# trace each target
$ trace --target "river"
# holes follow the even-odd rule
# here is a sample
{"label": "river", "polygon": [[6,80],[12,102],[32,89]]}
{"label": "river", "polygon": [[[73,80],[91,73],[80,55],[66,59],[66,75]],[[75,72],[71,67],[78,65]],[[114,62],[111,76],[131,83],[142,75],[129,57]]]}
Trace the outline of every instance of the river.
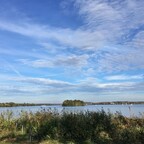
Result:
{"label": "river", "polygon": [[40,106],[26,106],[10,107],[0,107],[0,113],[4,112],[8,110],[13,111],[16,115],[22,111],[32,112],[36,112],[41,110],[43,109],[47,110],[48,109],[53,111],[55,110],[59,112],[65,111],[69,112],[73,112],[88,111],[86,110],[91,111],[99,111],[103,109],[105,112],[109,112],[114,113],[119,112],[123,115],[129,117],[134,116],[141,117],[143,115],[144,117],[144,104],[136,104],[134,105],[88,105],[84,106],[70,107],[62,107],[61,105],[57,105],[45,106],[46,105]]}

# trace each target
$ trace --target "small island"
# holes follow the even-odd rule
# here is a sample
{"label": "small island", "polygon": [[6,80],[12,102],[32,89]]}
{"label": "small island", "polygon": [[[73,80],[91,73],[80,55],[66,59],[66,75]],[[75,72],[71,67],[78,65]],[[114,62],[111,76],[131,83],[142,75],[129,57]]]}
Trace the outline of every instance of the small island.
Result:
{"label": "small island", "polygon": [[85,106],[85,102],[80,100],[65,100],[62,104],[62,106]]}

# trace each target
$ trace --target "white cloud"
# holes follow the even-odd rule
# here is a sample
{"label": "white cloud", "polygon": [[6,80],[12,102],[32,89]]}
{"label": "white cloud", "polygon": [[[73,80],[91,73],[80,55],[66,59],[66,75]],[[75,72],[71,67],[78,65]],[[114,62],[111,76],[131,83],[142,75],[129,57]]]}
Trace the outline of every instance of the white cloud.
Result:
{"label": "white cloud", "polygon": [[[122,71],[129,70],[144,69],[144,61],[143,52],[144,54],[143,45],[144,45],[143,34],[144,12],[143,14],[144,9],[143,4],[144,6],[144,1],[128,0],[124,1],[118,0],[120,1],[111,0],[113,1],[97,0],[93,1],[93,0],[78,0],[74,1],[79,10],[79,15],[80,15],[84,18],[85,24],[85,28],[87,28],[100,34],[104,37],[103,41],[102,41],[104,45],[102,46],[100,50],[95,52],[95,57],[98,57],[98,60],[96,60],[97,67],[95,67],[99,72],[106,71],[104,72]],[[115,49],[111,48],[111,47],[115,47]],[[109,46],[110,48],[106,48]]]}
{"label": "white cloud", "polygon": [[111,80],[109,81],[113,80],[111,81],[115,80],[113,81],[122,80],[140,80],[144,79],[144,75],[111,75],[113,76],[108,76],[104,78],[107,80]]}
{"label": "white cloud", "polygon": [[87,90],[91,91],[93,89],[96,93],[96,91],[100,92],[99,91],[103,92],[108,91],[114,91],[112,92],[116,91],[114,92],[118,91],[116,92],[123,90],[125,90],[133,88],[134,85],[138,83],[134,82],[106,82],[108,83],[104,82],[100,82],[99,79],[94,78],[90,77],[88,78],[87,78],[81,81],[80,82],[78,86],[81,88],[83,88],[83,90]]}
{"label": "white cloud", "polygon": [[143,54],[144,50],[143,49],[139,50],[138,49],[136,50],[126,50],[119,52],[120,51],[116,51],[110,52],[112,51],[107,51],[104,53],[102,52],[100,56],[100,59],[98,61],[98,66],[99,66],[98,68],[99,72],[104,71],[109,72],[118,71],[135,70],[143,70],[144,68],[144,59]]}
{"label": "white cloud", "polygon": [[77,29],[77,30],[58,28],[51,27],[49,26],[33,24],[34,23],[27,23],[19,24],[7,21],[0,21],[0,29],[6,30],[9,31],[34,38],[40,41],[44,41],[45,45],[50,42],[52,41],[56,41],[60,43],[60,45],[68,46],[73,47],[84,49],[93,49],[93,48],[101,46],[102,43],[100,42],[104,42],[104,35],[106,35],[105,32],[92,32],[88,30]]}
{"label": "white cloud", "polygon": [[41,85],[45,85],[55,87],[63,87],[72,86],[72,84],[70,83],[58,80],[54,80],[43,78],[34,78],[28,77],[24,77],[22,78],[14,79],[16,80],[29,83]]}
{"label": "white cloud", "polygon": [[92,27],[96,27],[94,28],[99,29],[103,28],[106,30],[111,31],[110,35],[112,35],[113,32],[119,30],[121,31],[121,33],[115,34],[118,35],[124,34],[122,32],[121,30],[131,29],[132,28],[136,28],[138,25],[143,24],[144,20],[143,21],[144,14],[142,13],[144,9],[143,6],[144,2],[141,0],[140,1],[134,0],[124,0],[126,1],[120,0],[117,1],[113,0],[109,1],[103,0],[94,0],[96,1],[90,0],[74,0],[79,9],[79,14],[83,16],[85,19],[86,23]]}
{"label": "white cloud", "polygon": [[144,45],[144,30],[141,31],[134,36],[132,40],[125,43],[125,45],[129,47],[134,48],[138,51],[143,51]]}
{"label": "white cloud", "polygon": [[[0,88],[1,96],[6,97],[14,97],[16,96],[20,98],[20,99],[26,96],[29,100],[28,96],[34,99],[39,97],[43,98],[44,97],[46,98],[42,101],[48,101],[50,97],[54,97],[60,99],[70,98],[71,96],[74,98],[80,97],[85,99],[89,99],[90,101],[89,97],[93,96],[93,99],[97,101],[97,98],[102,96],[105,100],[110,97],[109,96],[113,97],[119,95],[123,96],[124,93],[129,93],[133,92],[138,95],[137,93],[141,91],[143,94],[144,84],[143,82],[110,82],[104,83],[106,82],[100,82],[99,79],[98,79],[91,77],[78,81],[74,83],[60,80],[46,78],[32,77],[19,77],[9,76],[3,75],[2,78],[6,80],[4,84],[2,80],[0,83]],[[131,97],[127,97],[128,100]],[[142,93],[141,95],[140,99],[142,97]]]}

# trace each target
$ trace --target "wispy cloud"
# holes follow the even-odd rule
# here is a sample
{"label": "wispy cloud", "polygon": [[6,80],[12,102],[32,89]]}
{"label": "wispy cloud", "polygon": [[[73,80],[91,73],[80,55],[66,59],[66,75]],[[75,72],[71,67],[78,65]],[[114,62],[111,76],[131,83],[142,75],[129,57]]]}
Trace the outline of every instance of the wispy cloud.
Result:
{"label": "wispy cloud", "polygon": [[[99,82],[99,80],[95,78],[91,77],[78,81],[74,83],[61,80],[51,79],[47,78],[33,77],[23,77],[5,76],[6,77],[2,76],[7,82],[3,83],[4,82],[0,82],[0,86],[1,96],[8,97],[10,96],[8,95],[20,97],[22,98],[26,96],[29,97],[34,98],[43,97],[47,97],[48,100],[44,100],[49,102],[49,97],[55,97],[56,95],[59,96],[59,99],[64,99],[68,97],[81,97],[81,99],[83,99],[88,100],[90,96],[91,97],[95,100],[99,97],[108,96],[112,97],[116,96],[115,97],[114,99],[118,99],[116,98],[118,95],[118,98],[122,98],[124,93],[126,94],[126,93],[130,95],[131,92],[134,92],[136,94],[144,89],[144,83],[142,82],[106,82],[108,83],[103,82]],[[125,95],[128,99],[131,99],[131,96],[128,97]],[[142,98],[142,94],[141,97],[139,98]]]}
{"label": "wispy cloud", "polygon": [[86,28],[90,29],[97,32],[103,36],[104,38],[103,42],[107,42],[107,47],[108,45],[111,47],[115,47],[115,48],[114,52],[110,47],[109,51],[107,48],[106,51],[102,47],[102,51],[96,53],[96,56],[100,53],[101,56],[99,58],[98,65],[99,65],[98,70],[103,71],[121,71],[128,70],[143,69],[144,63],[144,57],[142,56],[143,50],[142,48],[144,43],[143,36],[143,31],[144,15],[143,13],[144,9],[143,4],[144,6],[144,2],[140,0],[141,1],[131,0],[133,1],[128,0],[124,1],[120,0],[116,1],[114,0],[110,1],[98,0],[92,1],[94,0],[89,0],[85,1],[77,0],[75,2],[79,10],[79,14],[83,17],[86,24]]}
{"label": "wispy cloud", "polygon": [[144,79],[144,75],[111,75],[113,76],[108,76],[104,78],[107,80],[111,80],[109,81],[113,80],[111,81],[115,80],[114,81],[120,80],[124,81],[122,80],[143,80]]}
{"label": "wispy cloud", "polygon": [[6,69],[10,71],[20,77],[22,77],[22,73],[21,75],[20,71],[19,71],[14,67],[16,66],[14,66],[10,63],[4,59],[2,58],[0,58],[0,59],[3,64],[4,66],[5,64]]}
{"label": "wispy cloud", "polygon": [[100,57],[98,61],[98,67],[99,65],[98,69],[100,72],[104,71],[109,72],[118,71],[116,72],[120,71],[135,70],[143,70],[144,68],[144,58],[142,53],[144,52],[143,49],[138,49],[140,50],[136,49],[138,50],[130,50],[114,51],[103,51],[99,53],[99,57]]}
{"label": "wispy cloud", "polygon": [[24,22],[26,23],[19,24],[8,21],[0,21],[0,29],[6,30],[9,31],[34,38],[38,39],[40,42],[41,40],[44,41],[45,39],[45,42],[51,43],[51,41],[56,41],[60,43],[61,45],[73,47],[84,49],[92,49],[101,45],[101,41],[103,41],[104,36],[103,38],[102,34],[96,32],[92,32],[88,30],[82,30],[80,29],[74,30],[67,28],[68,29],[49,27],[51,26],[45,25],[41,25],[30,23]]}
{"label": "wispy cloud", "polygon": [[16,79],[18,78],[14,79],[17,81],[20,81],[28,83],[30,83],[43,86],[43,85],[47,86],[45,85],[50,86],[57,88],[56,87],[58,88],[59,87],[65,87],[72,86],[72,84],[68,82],[57,80],[48,79],[44,78],[38,78],[26,77],[22,77],[24,78],[20,78]]}
{"label": "wispy cloud", "polygon": [[[1,91],[2,89],[4,90],[5,88],[5,92],[8,89],[22,91],[20,90],[27,91],[27,89],[29,93],[29,91],[33,92],[35,90],[39,93],[44,92],[44,91],[48,92],[48,91],[54,94],[56,91],[62,93],[73,91],[74,92],[83,92],[83,91],[91,93],[97,93],[110,92],[108,91],[114,92],[118,92],[134,90],[139,89],[137,90],[143,90],[144,85],[143,82],[111,82],[103,83],[105,82],[100,82],[96,79],[91,77],[84,80],[78,81],[74,83],[69,82],[65,81],[58,80],[46,78],[22,77],[10,77],[6,79],[10,80],[9,81],[21,83],[20,85],[15,83],[11,83],[11,85],[3,86],[1,86]],[[136,86],[136,85],[142,85],[138,88]],[[115,78],[110,78],[110,80],[113,79]]]}
{"label": "wispy cloud", "polygon": [[88,63],[88,57],[89,59],[88,55],[83,55],[79,56],[75,55],[70,55],[72,56],[57,56],[52,58],[46,59],[42,59],[32,60],[22,59],[18,61],[20,61],[24,64],[35,67],[40,68],[45,67],[43,68],[49,67],[47,68],[52,67],[78,67],[80,68],[87,65]]}
{"label": "wispy cloud", "polygon": [[[0,29],[1,29],[27,36],[33,39],[36,39],[36,43],[41,45],[47,49],[47,48],[54,53],[61,53],[65,49],[71,48],[81,50],[87,55],[87,51],[93,51],[95,58],[98,57],[99,60],[95,62],[97,65],[96,70],[97,72],[106,71],[106,72],[131,70],[140,69],[144,69],[144,58],[142,54],[144,52],[142,48],[144,43],[143,38],[143,30],[144,16],[143,12],[144,10],[143,5],[144,1],[128,1],[130,0],[122,1],[109,1],[98,0],[94,1],[90,0],[76,1],[73,0],[78,11],[80,16],[82,16],[84,23],[86,24],[74,30],[70,28],[58,28],[47,25],[38,24],[28,21],[24,21],[16,23],[15,21],[11,21],[2,19],[0,21]],[[35,61],[31,61],[32,66],[44,67],[44,66],[48,67],[59,63],[68,66],[69,62],[73,59],[75,62],[74,58],[70,59],[66,62],[66,59],[57,58],[57,60],[52,63],[42,59],[39,59]],[[107,49],[107,46],[111,47],[115,47],[115,50]],[[90,56],[88,57],[94,58]],[[93,67],[95,67],[93,63]]]}
{"label": "wispy cloud", "polygon": [[[104,30],[108,31],[110,36],[114,34],[116,34],[113,36],[122,36],[124,34],[128,34],[128,31],[136,28],[142,25],[143,25],[144,19],[143,21],[144,14],[142,13],[144,9],[143,6],[144,2],[141,0],[140,1],[134,0],[124,0],[126,1],[120,0],[117,1],[113,0],[109,1],[101,0],[94,0],[96,1],[90,0],[76,0],[75,2],[77,6],[78,4],[79,10],[79,14],[83,16],[87,25],[90,27],[88,28],[94,28],[100,30],[104,29]],[[115,33],[119,31],[121,33]],[[123,32],[121,31],[124,30]]]}
{"label": "wispy cloud", "polygon": [[[97,95],[118,94],[116,93],[122,94],[124,92],[140,92],[144,90],[143,78],[144,62],[144,48],[144,1],[142,0],[92,0],[74,0],[66,1],[64,0],[60,5],[64,11],[69,11],[69,8],[73,9],[76,19],[79,19],[80,23],[74,28],[67,22],[66,26],[55,27],[50,21],[40,22],[26,12],[20,12],[16,6],[12,5],[11,9],[0,7],[0,32],[6,36],[1,38],[4,43],[0,45],[0,56],[5,59],[5,62],[1,62],[0,66],[0,77],[2,78],[0,84],[0,93],[5,96],[12,94],[27,96],[25,95],[41,95],[45,96],[56,95],[67,96],[71,93],[76,93],[82,97],[82,94],[86,94],[93,95],[93,97],[97,97]],[[8,43],[6,38],[10,38],[10,34],[14,39]],[[9,74],[9,76],[3,77],[3,74]],[[49,75],[53,75],[53,79],[51,79]],[[64,20],[62,16],[60,20]],[[66,14],[69,16],[70,12]]]}

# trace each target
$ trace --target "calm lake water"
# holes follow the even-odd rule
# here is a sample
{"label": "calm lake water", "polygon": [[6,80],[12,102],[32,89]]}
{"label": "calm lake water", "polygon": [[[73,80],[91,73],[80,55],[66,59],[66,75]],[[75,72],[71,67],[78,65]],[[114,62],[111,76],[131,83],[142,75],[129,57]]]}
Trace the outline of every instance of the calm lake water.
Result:
{"label": "calm lake water", "polygon": [[25,106],[21,107],[23,106],[15,107],[0,107],[0,113],[4,112],[8,110],[10,110],[14,112],[14,114],[18,115],[19,112],[24,111],[31,112],[35,112],[39,111],[43,109],[47,110],[48,109],[53,110],[51,111],[57,110],[59,112],[65,111],[69,112],[73,112],[88,111],[86,110],[91,111],[99,111],[103,109],[104,111],[114,113],[119,112],[123,113],[121,114],[128,117],[134,116],[138,116],[139,118],[142,114],[144,117],[144,104],[140,104],[142,105],[91,105],[75,107],[63,107],[60,105],[44,106]]}

